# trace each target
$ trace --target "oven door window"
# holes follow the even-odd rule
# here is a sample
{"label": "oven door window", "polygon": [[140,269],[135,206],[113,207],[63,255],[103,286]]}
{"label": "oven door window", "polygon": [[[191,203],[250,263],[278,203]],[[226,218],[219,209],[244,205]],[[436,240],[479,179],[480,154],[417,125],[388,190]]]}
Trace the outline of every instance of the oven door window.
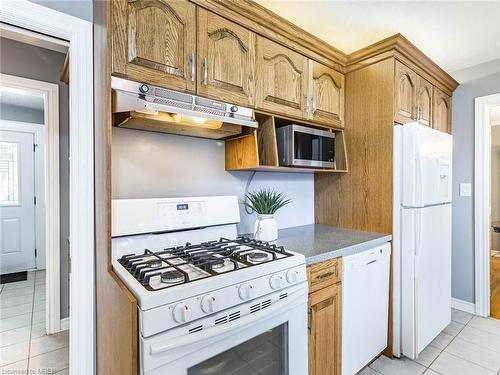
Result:
{"label": "oven door window", "polygon": [[323,162],[334,162],[334,138],[311,134],[298,131],[294,131],[294,159],[318,161]]}
{"label": "oven door window", "polygon": [[288,374],[288,322],[265,332],[245,342],[194,366],[188,369],[188,375],[213,375],[217,374],[234,375],[244,374],[247,375],[258,374],[267,375]]}

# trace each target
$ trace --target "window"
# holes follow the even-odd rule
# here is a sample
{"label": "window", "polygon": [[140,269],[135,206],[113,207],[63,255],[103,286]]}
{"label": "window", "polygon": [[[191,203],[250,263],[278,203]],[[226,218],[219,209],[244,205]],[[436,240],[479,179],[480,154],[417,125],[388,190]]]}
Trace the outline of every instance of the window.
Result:
{"label": "window", "polygon": [[0,142],[0,205],[6,206],[11,205],[19,205],[19,164],[18,166],[19,155],[18,144],[11,142]]}

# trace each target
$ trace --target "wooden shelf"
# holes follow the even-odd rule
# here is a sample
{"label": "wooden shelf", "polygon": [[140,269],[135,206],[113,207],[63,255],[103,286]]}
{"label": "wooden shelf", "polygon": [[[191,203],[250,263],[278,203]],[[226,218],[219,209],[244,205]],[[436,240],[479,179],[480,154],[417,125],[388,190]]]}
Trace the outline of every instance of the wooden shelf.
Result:
{"label": "wooden shelf", "polygon": [[225,169],[228,171],[255,171],[289,173],[344,173],[348,172],[348,167],[343,130],[337,129],[328,129],[335,133],[335,158],[337,169],[308,168],[302,167],[287,167],[279,165],[278,150],[276,138],[276,128],[282,126],[294,123],[306,126],[311,126],[310,124],[268,114],[262,113],[256,113],[256,119],[259,124],[258,129],[244,135],[225,140]]}

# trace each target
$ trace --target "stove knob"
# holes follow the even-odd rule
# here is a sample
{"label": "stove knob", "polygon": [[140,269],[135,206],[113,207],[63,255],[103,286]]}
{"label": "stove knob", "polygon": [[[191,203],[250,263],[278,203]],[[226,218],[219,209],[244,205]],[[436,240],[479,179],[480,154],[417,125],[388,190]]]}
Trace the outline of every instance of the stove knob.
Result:
{"label": "stove knob", "polygon": [[145,84],[141,84],[139,88],[139,91],[142,93],[147,93],[149,90],[149,86]]}
{"label": "stove knob", "polygon": [[178,323],[183,323],[188,322],[191,318],[192,312],[191,308],[188,303],[182,302],[174,306],[173,313],[172,311],[174,320]]}
{"label": "stove knob", "polygon": [[282,287],[284,279],[282,275],[272,275],[269,280],[270,287],[273,289],[278,289]]}
{"label": "stove knob", "polygon": [[297,282],[299,278],[299,272],[296,270],[289,270],[286,275],[286,278],[288,282],[292,284]]}
{"label": "stove knob", "polygon": [[254,292],[253,289],[253,285],[248,283],[245,283],[240,286],[238,292],[239,290],[239,295],[242,300],[247,300],[253,297]]}
{"label": "stove knob", "polygon": [[201,301],[201,307],[203,311],[204,312],[208,314],[209,313],[213,313],[217,311],[218,309],[218,304],[216,298],[212,295],[204,295]]}

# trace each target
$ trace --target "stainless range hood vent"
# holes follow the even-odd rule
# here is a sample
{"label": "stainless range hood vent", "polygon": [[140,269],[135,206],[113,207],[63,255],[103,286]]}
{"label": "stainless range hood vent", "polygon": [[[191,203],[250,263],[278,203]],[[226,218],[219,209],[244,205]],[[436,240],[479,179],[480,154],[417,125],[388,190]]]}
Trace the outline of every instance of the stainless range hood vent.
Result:
{"label": "stainless range hood vent", "polygon": [[112,77],[111,85],[114,93],[113,113],[117,113],[134,111],[147,114],[153,115],[161,113],[167,113],[173,115],[183,115],[196,126],[203,127],[206,119],[211,121],[212,126],[218,122],[228,124],[232,124],[249,127],[257,128],[258,124],[254,119],[254,112],[252,109],[176,91],[140,83],[115,77]]}

